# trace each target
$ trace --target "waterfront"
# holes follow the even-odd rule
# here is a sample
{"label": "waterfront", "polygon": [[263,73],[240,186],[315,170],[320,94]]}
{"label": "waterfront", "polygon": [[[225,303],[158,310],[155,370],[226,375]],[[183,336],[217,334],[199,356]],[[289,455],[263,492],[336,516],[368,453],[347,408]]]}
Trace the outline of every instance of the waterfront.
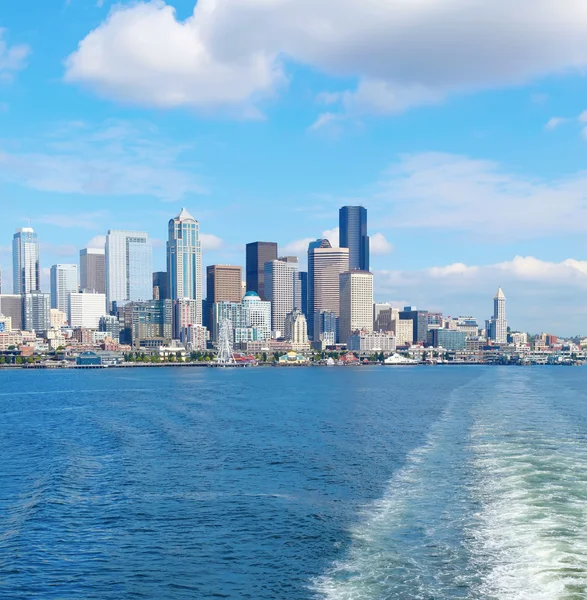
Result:
{"label": "waterfront", "polygon": [[342,369],[108,369],[104,371],[2,371],[0,377],[0,514],[7,516],[0,523],[0,598],[215,598],[376,600],[386,598],[503,598],[534,599],[583,598],[587,592],[587,407],[584,393],[586,369],[476,367],[445,369],[378,368]]}

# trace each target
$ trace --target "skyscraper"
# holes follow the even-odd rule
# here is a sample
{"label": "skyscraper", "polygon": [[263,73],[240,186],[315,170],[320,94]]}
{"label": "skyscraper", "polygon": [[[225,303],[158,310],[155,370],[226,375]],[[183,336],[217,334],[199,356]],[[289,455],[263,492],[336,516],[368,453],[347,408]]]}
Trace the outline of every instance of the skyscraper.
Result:
{"label": "skyscraper", "polygon": [[340,304],[339,335],[342,343],[346,343],[348,338],[356,331],[373,331],[373,274],[369,272],[356,270],[340,273]]}
{"label": "skyscraper", "polygon": [[332,248],[329,240],[318,240],[309,244],[308,259],[308,291],[309,330],[315,337],[314,324],[315,314],[323,310],[331,311],[340,317],[340,283],[339,274],[349,270],[349,248]]}
{"label": "skyscraper", "polygon": [[68,313],[69,303],[69,294],[78,292],[78,270],[76,264],[58,264],[52,266],[50,272],[51,308],[57,309],[66,314]]}
{"label": "skyscraper", "polygon": [[412,343],[426,343],[428,336],[428,311],[424,310],[419,310],[415,307],[411,306],[406,306],[399,314],[399,320],[408,320],[412,321],[413,327]]}
{"label": "skyscraper", "polygon": [[340,209],[339,214],[340,247],[349,248],[349,268],[352,270],[358,270],[369,271],[370,265],[370,257],[369,238],[367,232],[367,210],[361,206],[345,206]]}
{"label": "skyscraper", "polygon": [[40,290],[40,266],[39,243],[38,236],[31,227],[18,229],[13,238],[13,288],[14,294],[21,294],[21,295]]}
{"label": "skyscraper", "polygon": [[264,282],[266,299],[271,302],[271,327],[273,332],[280,332],[280,336],[284,336],[286,316],[296,308],[296,303],[301,304],[301,301],[296,302],[296,290],[300,289],[298,276],[299,266],[297,261],[280,259],[271,261],[265,264]]}
{"label": "skyscraper", "polygon": [[157,300],[170,299],[169,288],[169,280],[168,273],[164,271],[153,272],[153,299]]}
{"label": "skyscraper", "polygon": [[242,291],[242,269],[240,266],[226,265],[211,265],[207,267],[207,301],[212,304],[223,301],[236,302],[240,302],[243,296]]}
{"label": "skyscraper", "polygon": [[23,329],[23,299],[21,295],[13,294],[15,295],[5,294],[0,296],[0,314],[11,318],[12,328],[16,330],[20,330]]}
{"label": "skyscraper", "polygon": [[507,343],[507,330],[506,307],[506,298],[501,287],[499,287],[494,298],[494,312],[493,317],[490,321],[490,325],[488,335],[490,339],[498,343]]}
{"label": "skyscraper", "polygon": [[109,230],[106,240],[105,260],[106,268],[106,290],[108,311],[112,309],[112,305],[115,301],[119,307],[128,302],[146,301],[152,298],[152,248],[147,232],[142,232],[119,230]]}
{"label": "skyscraper", "polygon": [[106,293],[105,256],[105,248],[85,248],[80,251],[80,288],[82,291],[86,290],[102,294]]}
{"label": "skyscraper", "polygon": [[253,291],[257,293],[263,301],[268,299],[265,297],[264,276],[264,264],[277,259],[278,248],[277,243],[271,242],[254,242],[246,245],[246,277],[247,291]]}
{"label": "skyscraper", "polygon": [[33,331],[37,333],[45,333],[50,327],[50,295],[37,291],[32,291],[22,296],[23,328],[27,331]]}
{"label": "skyscraper", "polygon": [[199,237],[199,224],[184,207],[183,207],[178,216],[169,221],[167,249],[167,270],[169,278],[169,292],[171,300],[188,299],[195,300],[197,304],[197,325],[202,325],[202,280],[201,243]]}

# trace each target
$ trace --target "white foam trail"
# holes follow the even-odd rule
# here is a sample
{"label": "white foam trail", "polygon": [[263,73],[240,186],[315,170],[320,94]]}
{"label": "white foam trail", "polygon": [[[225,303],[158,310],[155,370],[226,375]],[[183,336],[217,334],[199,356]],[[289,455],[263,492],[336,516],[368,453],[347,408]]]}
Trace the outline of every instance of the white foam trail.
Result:
{"label": "white foam trail", "polygon": [[[409,453],[404,467],[395,473],[383,497],[367,508],[356,526],[351,529],[351,543],[346,559],[332,566],[326,574],[313,582],[313,590],[319,598],[334,600],[374,600],[386,598],[418,599],[443,598],[448,590],[458,587],[463,576],[456,565],[464,563],[461,550],[453,544],[455,532],[460,529],[458,510],[449,515],[444,508],[454,500],[459,501],[459,493],[448,481],[447,472],[440,468],[447,456],[458,462],[458,440],[463,438],[468,428],[453,416],[454,404],[450,404],[432,428],[425,444]],[[455,426],[463,430],[458,436],[455,431]]]}
{"label": "white foam trail", "polygon": [[578,438],[572,424],[550,407],[548,402],[534,395],[527,385],[527,378],[518,378],[501,391],[501,399],[483,408],[478,421],[471,433],[471,444],[476,456],[473,463],[478,479],[477,497],[482,507],[478,516],[471,545],[472,561],[483,578],[474,597],[509,600],[579,600],[587,597],[587,449]]}

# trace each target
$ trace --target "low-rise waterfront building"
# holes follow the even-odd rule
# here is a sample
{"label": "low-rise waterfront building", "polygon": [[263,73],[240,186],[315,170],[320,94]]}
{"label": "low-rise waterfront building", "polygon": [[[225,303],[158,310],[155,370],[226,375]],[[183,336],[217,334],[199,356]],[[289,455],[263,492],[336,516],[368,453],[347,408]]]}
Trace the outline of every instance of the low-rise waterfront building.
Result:
{"label": "low-rise waterfront building", "polygon": [[382,332],[357,331],[347,338],[347,348],[349,351],[358,352],[361,354],[370,354],[374,352],[393,353],[396,349],[396,340],[392,333]]}

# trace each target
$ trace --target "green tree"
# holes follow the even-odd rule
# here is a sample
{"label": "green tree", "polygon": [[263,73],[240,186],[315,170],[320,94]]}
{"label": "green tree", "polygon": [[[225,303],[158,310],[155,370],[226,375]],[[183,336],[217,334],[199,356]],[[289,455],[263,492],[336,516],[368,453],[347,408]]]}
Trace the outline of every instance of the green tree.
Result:
{"label": "green tree", "polygon": [[267,353],[265,352],[263,352],[262,357],[263,362],[267,362],[268,356],[267,358]]}
{"label": "green tree", "polygon": [[6,363],[6,359],[5,356],[0,356],[0,364],[4,364]]}
{"label": "green tree", "polygon": [[23,360],[21,356],[17,356],[19,357],[16,357],[16,362],[15,360],[16,364],[17,364],[21,365],[23,362]]}

